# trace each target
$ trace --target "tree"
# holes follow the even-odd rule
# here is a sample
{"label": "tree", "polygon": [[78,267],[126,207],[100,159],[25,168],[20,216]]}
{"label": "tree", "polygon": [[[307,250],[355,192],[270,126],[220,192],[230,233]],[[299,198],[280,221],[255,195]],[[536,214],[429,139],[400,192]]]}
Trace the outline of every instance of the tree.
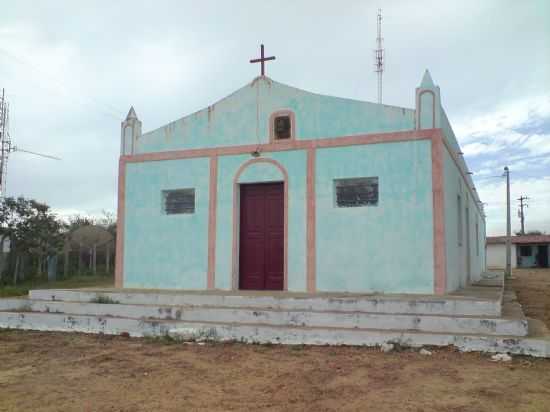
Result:
{"label": "tree", "polygon": [[544,235],[545,233],[545,232],[538,230],[532,230],[528,231],[524,234],[520,232],[519,232],[514,233],[518,236],[529,235]]}
{"label": "tree", "polygon": [[22,258],[26,256],[33,258],[36,263],[36,273],[41,274],[45,264],[44,257],[56,253],[62,245],[63,241],[62,229],[63,225],[55,216],[48,205],[30,199],[9,197],[0,200],[0,227],[2,242],[6,237],[10,239],[11,250],[10,260],[13,264],[13,279],[16,284],[21,272]]}

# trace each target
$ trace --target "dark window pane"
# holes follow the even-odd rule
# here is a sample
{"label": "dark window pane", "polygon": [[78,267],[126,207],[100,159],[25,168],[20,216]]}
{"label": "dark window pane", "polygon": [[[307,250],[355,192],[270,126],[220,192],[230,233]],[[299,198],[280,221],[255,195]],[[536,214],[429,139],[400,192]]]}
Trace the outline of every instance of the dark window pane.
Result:
{"label": "dark window pane", "polygon": [[369,178],[335,179],[336,203],[337,207],[350,207],[373,206],[378,205],[378,177],[367,177]]}
{"label": "dark window pane", "polygon": [[189,214],[194,213],[195,209],[195,189],[179,189],[177,190],[169,190],[163,191],[163,206],[165,214],[180,214],[185,213]]}
{"label": "dark window pane", "polygon": [[290,116],[279,116],[274,119],[274,123],[275,137],[277,139],[289,139],[291,136],[291,123]]}

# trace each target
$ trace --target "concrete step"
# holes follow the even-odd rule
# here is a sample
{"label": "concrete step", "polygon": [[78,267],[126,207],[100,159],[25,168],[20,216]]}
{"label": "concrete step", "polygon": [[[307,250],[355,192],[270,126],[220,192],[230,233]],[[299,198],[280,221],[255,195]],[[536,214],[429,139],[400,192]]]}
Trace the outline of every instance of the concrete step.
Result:
{"label": "concrete step", "polygon": [[163,336],[167,335],[185,340],[194,339],[220,341],[239,341],[251,343],[375,346],[385,343],[397,343],[404,346],[418,347],[423,346],[444,346],[453,345],[463,351],[503,352],[541,357],[550,357],[550,339],[546,337],[532,338],[470,334],[434,333],[392,330],[329,328],[294,326],[281,326],[261,324],[234,324],[219,322],[193,322],[173,320],[153,320],[116,317],[104,317],[88,315],[75,315],[51,313],[0,312],[0,328],[28,329],[47,331],[68,331],[90,333],[116,334],[127,333],[131,336]]}
{"label": "concrete step", "polygon": [[272,291],[268,294],[256,293],[212,291],[168,291],[118,290],[114,289],[100,290],[30,290],[29,295],[30,299],[58,301],[89,302],[100,296],[109,298],[123,304],[137,304],[187,306],[201,305],[231,307],[250,307],[268,309],[307,310],[379,313],[395,313],[466,316],[501,316],[501,299],[480,299],[471,297],[446,295],[441,297],[430,295],[395,295],[365,294],[361,295],[341,294],[323,294],[313,295],[283,292],[274,295]]}
{"label": "concrete step", "polygon": [[218,322],[240,324],[264,324],[280,326],[291,326],[378,329],[383,330],[408,330],[444,333],[478,333],[492,335],[526,336],[528,332],[528,321],[523,318],[508,319],[483,317],[440,315],[351,312],[337,311],[299,310],[272,309],[198,305],[194,306],[115,304],[61,301],[49,301],[29,299],[25,301],[17,300],[13,309],[34,312],[62,313],[76,315],[89,315],[105,317],[120,317],[140,319],[150,319],[201,322]]}

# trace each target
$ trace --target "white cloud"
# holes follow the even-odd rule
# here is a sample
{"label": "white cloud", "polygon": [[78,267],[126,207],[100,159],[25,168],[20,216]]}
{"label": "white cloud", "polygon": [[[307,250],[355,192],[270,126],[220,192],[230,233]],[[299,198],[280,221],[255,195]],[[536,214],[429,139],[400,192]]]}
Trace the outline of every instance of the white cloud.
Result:
{"label": "white cloud", "polygon": [[[260,41],[278,58],[268,68],[268,74],[278,81],[316,92],[373,101],[376,97],[376,75],[370,71],[371,49],[374,45],[376,5],[357,0],[347,2],[345,8],[333,1],[263,2],[242,0],[235,2],[177,0],[156,2],[117,1],[109,3],[64,1],[38,3],[31,0],[17,0],[0,12],[0,47],[9,54],[0,53],[0,86],[6,88],[11,104],[11,132],[17,146],[64,157],[62,163],[13,154],[9,163],[8,193],[38,198],[59,209],[92,211],[115,208],[120,121],[133,104],[147,131],[204,107],[239,88],[258,74],[258,68],[248,63],[257,54]],[[463,4],[426,0],[423,8],[432,10],[428,15],[411,13],[419,7],[405,2],[389,2],[384,12],[387,55],[384,90],[385,103],[408,107],[414,106],[414,91],[426,66],[440,86],[449,115],[462,115],[462,120],[451,122],[467,154],[474,156],[481,177],[501,173],[504,162],[518,162],[518,167],[526,169],[525,153],[536,155],[538,148],[546,147],[545,139],[516,132],[517,126],[550,116],[550,97],[539,92],[549,90],[548,18],[536,3],[512,2],[504,9],[495,1]],[[530,23],[530,30],[516,31],[518,15]],[[285,15],[284,31],[278,19],[265,17]],[[415,20],[423,23],[423,30],[413,30]],[[484,153],[490,153],[492,163],[484,162]],[[537,165],[549,163],[539,155]],[[356,38],[372,39],[357,45]],[[476,60],[476,70],[471,70],[471,61]]]}
{"label": "white cloud", "polygon": [[497,142],[488,143],[482,142],[476,142],[465,145],[462,150],[466,156],[475,156],[484,154],[488,154],[497,152],[503,149],[505,146]]}
{"label": "white cloud", "polygon": [[534,119],[546,118],[550,117],[550,96],[540,95],[542,96],[534,96],[516,101],[507,102],[498,106],[489,112],[472,118],[471,114],[466,118],[460,119],[452,126],[460,141],[464,142],[468,142],[481,137],[486,137],[511,143],[516,141],[522,136],[513,130],[514,129],[527,124]]}
{"label": "white cloud", "polygon": [[540,155],[550,153],[550,134],[545,134],[543,135],[537,134],[530,136],[522,143],[521,147],[526,149],[533,154]]}

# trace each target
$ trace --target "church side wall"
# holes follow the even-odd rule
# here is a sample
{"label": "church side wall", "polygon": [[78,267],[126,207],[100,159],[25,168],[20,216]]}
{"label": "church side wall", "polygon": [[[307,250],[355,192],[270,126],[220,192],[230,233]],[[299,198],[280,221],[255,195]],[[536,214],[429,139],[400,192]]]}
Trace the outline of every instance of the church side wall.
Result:
{"label": "church side wall", "polygon": [[[204,158],[131,163],[126,163],[124,234],[124,277],[123,286],[131,288],[170,288],[205,289],[207,285],[209,193],[209,158]],[[195,213],[167,215],[162,211],[162,190],[195,188]]]}
{"label": "church side wall", "polygon": [[[431,140],[414,141],[349,147],[318,149],[316,156],[316,198],[317,289],[321,291],[434,293],[433,206]],[[342,208],[336,207],[334,197],[334,178],[371,177],[379,178],[379,200],[377,206]]]}
{"label": "church side wall", "polygon": [[[485,269],[485,221],[476,204],[476,200],[468,188],[468,184],[460,172],[448,149],[445,149],[443,154],[444,158],[444,187],[446,256],[447,268],[447,291],[452,291],[467,285],[468,281],[475,281],[480,279],[481,274]],[[468,267],[468,246],[469,248],[469,270]]]}

